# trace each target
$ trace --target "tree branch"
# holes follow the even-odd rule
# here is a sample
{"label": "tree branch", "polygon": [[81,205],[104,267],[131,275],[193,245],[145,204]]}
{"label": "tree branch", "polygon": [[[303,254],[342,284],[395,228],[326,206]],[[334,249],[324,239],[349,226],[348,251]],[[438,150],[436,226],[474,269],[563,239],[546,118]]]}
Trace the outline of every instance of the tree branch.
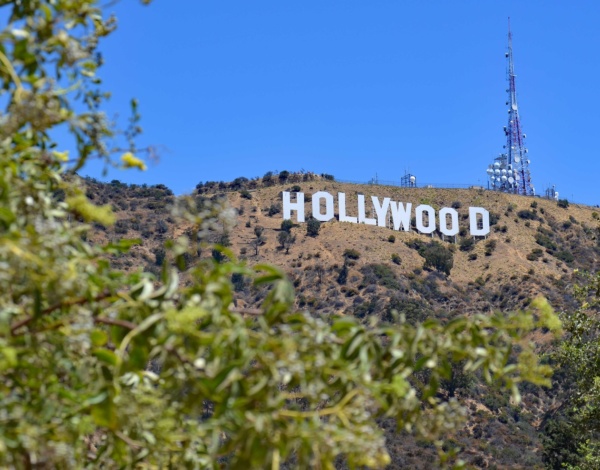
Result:
{"label": "tree branch", "polygon": [[230,312],[237,313],[252,315],[256,316],[265,314],[264,313],[264,311],[260,309],[252,308],[245,308],[230,306],[229,309]]}
{"label": "tree branch", "polygon": [[[79,305],[83,305],[89,302],[95,302],[103,300],[113,295],[111,292],[105,292],[91,299],[87,298],[73,299],[58,303],[47,308],[41,311],[41,315],[46,315],[51,313],[64,307],[67,307]],[[13,336],[17,330],[33,321],[37,317],[30,315],[12,325],[10,329]]]}
{"label": "tree branch", "polygon": [[122,327],[131,330],[136,329],[137,325],[131,322],[124,320],[114,319],[102,317],[94,317],[94,322],[96,323]]}

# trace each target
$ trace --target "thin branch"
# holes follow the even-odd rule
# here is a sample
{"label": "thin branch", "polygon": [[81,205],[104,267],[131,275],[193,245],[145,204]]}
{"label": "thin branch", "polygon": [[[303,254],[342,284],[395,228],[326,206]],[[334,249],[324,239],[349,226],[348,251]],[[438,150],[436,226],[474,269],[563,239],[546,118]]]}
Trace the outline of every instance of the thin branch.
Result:
{"label": "thin branch", "polygon": [[114,319],[102,317],[94,317],[94,322],[97,323],[115,326],[119,326],[131,330],[136,329],[137,325],[131,322],[124,320]]}
{"label": "thin branch", "polygon": [[143,445],[145,444],[136,441],[130,438],[124,434],[116,430],[115,435],[122,440],[131,447],[135,449],[139,449],[145,446]]}
{"label": "thin branch", "polygon": [[[103,300],[113,295],[111,292],[105,292],[92,299],[84,298],[68,300],[63,302],[58,303],[47,308],[41,311],[40,315],[47,315],[51,313],[64,307],[67,307],[79,305],[83,305],[89,302],[95,302]],[[17,330],[24,326],[28,324],[36,318],[36,316],[27,316],[27,317],[17,322],[11,326],[11,334],[14,335]]]}
{"label": "thin branch", "polygon": [[263,315],[264,311],[260,309],[252,308],[245,308],[230,306],[229,309],[230,312],[237,313],[252,315],[258,316],[259,315]]}

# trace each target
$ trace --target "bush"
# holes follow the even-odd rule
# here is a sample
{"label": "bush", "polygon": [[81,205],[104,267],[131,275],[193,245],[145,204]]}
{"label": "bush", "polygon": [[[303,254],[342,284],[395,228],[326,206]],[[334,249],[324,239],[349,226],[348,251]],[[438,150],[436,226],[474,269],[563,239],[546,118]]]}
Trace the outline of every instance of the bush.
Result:
{"label": "bush", "polygon": [[430,308],[424,301],[420,300],[403,297],[403,296],[396,295],[391,298],[385,310],[383,321],[390,321],[393,319],[392,312],[395,312],[400,315],[404,315],[407,322],[411,324],[415,324],[423,321],[432,313]]}
{"label": "bush", "polygon": [[235,291],[240,292],[244,290],[244,276],[240,273],[234,273],[233,275],[232,273],[231,281]]}
{"label": "bush", "polygon": [[119,235],[125,234],[128,232],[129,224],[127,220],[121,219],[116,222],[114,228],[116,234],[121,234]]}
{"label": "bush", "polygon": [[240,192],[241,197],[246,199],[250,200],[252,199],[252,195],[248,190],[244,189]]}
{"label": "bush", "polygon": [[521,219],[528,220],[537,220],[538,216],[532,211],[528,210],[522,210],[517,213],[517,214]]}
{"label": "bush", "polygon": [[164,234],[168,232],[169,228],[167,224],[164,220],[163,221],[162,219],[157,222],[156,229],[157,233],[162,234]]}
{"label": "bush", "polygon": [[341,285],[345,285],[347,281],[348,273],[349,270],[347,265],[345,264],[344,264],[341,269],[337,278],[337,282]]}
{"label": "bush", "polygon": [[279,243],[282,248],[285,248],[287,255],[289,252],[289,250],[296,240],[296,237],[289,232],[287,231],[280,231],[277,238]]}
{"label": "bush", "polygon": [[390,235],[388,238],[388,242],[393,243],[395,243],[396,239],[395,235]]}
{"label": "bush", "polygon": [[448,249],[436,241],[433,241],[423,249],[419,251],[420,255],[425,258],[424,268],[431,268],[449,275],[453,265],[453,253]]}
{"label": "bush", "polygon": [[490,240],[486,243],[485,248],[486,248],[485,253],[486,256],[491,256],[497,245],[497,241],[495,240]]}
{"label": "bush", "polygon": [[405,242],[407,246],[408,247],[415,250],[419,251],[425,248],[427,244],[427,243],[418,238],[413,239]]}
{"label": "bush", "polygon": [[567,208],[569,207],[569,203],[567,199],[559,199],[557,202],[557,206],[563,208]]}
{"label": "bush", "polygon": [[557,252],[554,256],[558,259],[568,264],[572,263],[574,261],[574,257],[572,253],[568,251],[564,250]]}
{"label": "bush", "polygon": [[538,232],[535,237],[536,243],[542,246],[551,252],[556,251],[557,247],[549,237],[543,233]]}
{"label": "bush", "polygon": [[475,246],[475,242],[473,238],[467,237],[469,238],[465,238],[461,239],[459,246],[459,250],[467,252],[473,250]]}
{"label": "bush", "polygon": [[459,201],[454,201],[453,203],[452,201],[451,207],[454,209],[460,209],[462,207],[462,203]]}
{"label": "bush", "polygon": [[230,187],[233,189],[237,189],[244,188],[247,184],[249,180],[245,177],[239,177],[235,179],[230,183]]}
{"label": "bush", "polygon": [[316,219],[311,217],[312,218],[308,219],[306,227],[307,227],[307,235],[313,237],[317,237],[319,233],[321,222]]}
{"label": "bush", "polygon": [[302,189],[299,185],[295,185],[290,188],[291,192],[301,192],[302,190]]}
{"label": "bush", "polygon": [[273,184],[273,172],[271,171],[269,171],[263,176],[262,181],[265,186],[269,186]]}
{"label": "bush", "polygon": [[475,253],[470,253],[468,257],[469,262],[470,261],[473,261],[477,259],[478,257],[479,256]]}
{"label": "bush", "polygon": [[362,267],[360,271],[364,276],[362,284],[365,286],[376,283],[384,287],[392,289],[398,289],[400,286],[396,275],[390,266],[383,264],[369,264]]}
{"label": "bush", "polygon": [[529,261],[536,261],[543,256],[543,250],[536,248],[537,249],[533,249],[531,253],[530,253],[526,256]]}
{"label": "bush", "polygon": [[153,249],[153,253],[155,257],[155,265],[157,266],[161,266],[165,260],[166,254],[165,250],[161,248]]}
{"label": "bush", "polygon": [[278,204],[274,203],[269,207],[268,212],[268,216],[273,216],[281,212],[281,206]]}
{"label": "bush", "polygon": [[286,219],[282,221],[281,226],[281,230],[286,232],[290,232],[294,225],[292,221],[288,219]]}
{"label": "bush", "polygon": [[401,263],[401,258],[397,253],[393,253],[391,256],[392,262],[396,264],[396,265],[400,265]]}
{"label": "bush", "polygon": [[530,205],[531,208],[537,208],[538,206],[538,205],[537,201],[533,201]]}
{"label": "bush", "polygon": [[290,172],[286,170],[282,171],[281,171],[278,176],[281,183],[285,183],[289,177],[290,176]]}
{"label": "bush", "polygon": [[357,260],[360,258],[360,254],[357,250],[353,249],[346,249],[343,254],[344,258],[355,260]]}

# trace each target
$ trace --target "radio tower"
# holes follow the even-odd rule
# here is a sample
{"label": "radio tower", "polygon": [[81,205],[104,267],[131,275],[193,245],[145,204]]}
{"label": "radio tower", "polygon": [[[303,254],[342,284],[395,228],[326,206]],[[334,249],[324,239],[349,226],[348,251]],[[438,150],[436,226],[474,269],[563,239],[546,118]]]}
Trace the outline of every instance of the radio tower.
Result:
{"label": "radio tower", "polygon": [[509,83],[508,94],[508,124],[504,129],[506,139],[505,152],[496,157],[493,164],[487,169],[492,189],[512,193],[529,196],[535,195],[535,190],[531,182],[529,167],[528,151],[524,143],[526,136],[523,132],[519,116],[514,69],[512,43],[512,34],[510,28],[510,19],[509,17],[508,30],[508,51],[505,55],[508,60],[507,78]]}

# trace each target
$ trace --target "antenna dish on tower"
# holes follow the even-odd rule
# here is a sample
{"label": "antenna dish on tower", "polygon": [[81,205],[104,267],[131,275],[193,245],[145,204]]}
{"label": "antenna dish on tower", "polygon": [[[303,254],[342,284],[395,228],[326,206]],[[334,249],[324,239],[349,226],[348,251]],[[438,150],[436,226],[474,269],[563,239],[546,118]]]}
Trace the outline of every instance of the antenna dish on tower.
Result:
{"label": "antenna dish on tower", "polygon": [[404,176],[402,177],[401,178],[401,186],[404,187],[417,187],[416,183],[417,179],[416,176],[411,174],[406,171]]}

